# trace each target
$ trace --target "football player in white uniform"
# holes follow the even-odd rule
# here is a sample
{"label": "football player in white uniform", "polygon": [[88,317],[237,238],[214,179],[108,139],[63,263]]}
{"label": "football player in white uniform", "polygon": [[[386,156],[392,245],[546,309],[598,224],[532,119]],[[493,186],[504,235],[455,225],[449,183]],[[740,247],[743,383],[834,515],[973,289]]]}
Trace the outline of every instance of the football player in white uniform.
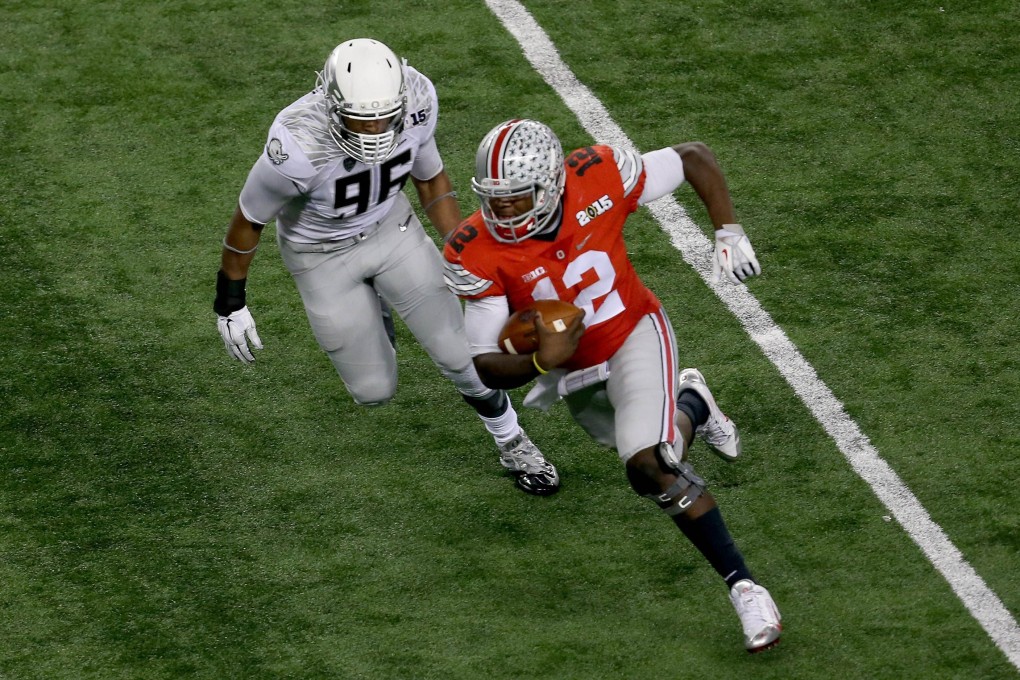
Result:
{"label": "football player in white uniform", "polygon": [[559,486],[558,474],[518,424],[517,415],[505,391],[486,388],[477,375],[466,341],[461,303],[445,288],[441,254],[422,226],[402,188],[409,178],[432,225],[444,238],[457,227],[462,216],[434,138],[439,105],[433,83],[377,40],[355,39],[339,44],[328,57],[315,89],[282,110],[271,125],[264,151],[248,175],[224,240],[214,308],[218,316],[218,328],[229,354],[244,363],[255,361],[250,347],[263,348],[246,301],[245,282],[265,224],[275,219],[281,258],[297,284],[315,338],[331,360],[355,402],[366,406],[385,404],[395,394],[397,379],[395,349],[387,335],[380,309],[380,298],[398,314],[441,371],[473,407],[496,442],[502,465],[512,472],[520,489],[538,495],[552,494]]}

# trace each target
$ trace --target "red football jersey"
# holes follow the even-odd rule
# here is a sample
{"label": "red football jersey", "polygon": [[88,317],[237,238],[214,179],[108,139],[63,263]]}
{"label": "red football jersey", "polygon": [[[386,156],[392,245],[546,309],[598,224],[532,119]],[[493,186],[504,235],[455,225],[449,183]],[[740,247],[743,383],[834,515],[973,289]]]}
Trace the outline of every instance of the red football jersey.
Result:
{"label": "red football jersey", "polygon": [[658,309],[661,303],[638,277],[629,259],[622,231],[628,215],[637,210],[645,179],[644,173],[624,179],[621,166],[633,173],[641,166],[638,156],[606,146],[595,146],[575,150],[565,160],[566,174],[562,222],[553,239],[538,235],[515,244],[497,242],[487,230],[479,210],[467,218],[452,235],[444,248],[449,280],[460,297],[477,299],[497,295],[506,295],[512,311],[523,309],[539,299],[557,299],[569,301],[585,310],[585,331],[575,355],[563,367],[571,371],[604,362],[617,351],[642,317]]}

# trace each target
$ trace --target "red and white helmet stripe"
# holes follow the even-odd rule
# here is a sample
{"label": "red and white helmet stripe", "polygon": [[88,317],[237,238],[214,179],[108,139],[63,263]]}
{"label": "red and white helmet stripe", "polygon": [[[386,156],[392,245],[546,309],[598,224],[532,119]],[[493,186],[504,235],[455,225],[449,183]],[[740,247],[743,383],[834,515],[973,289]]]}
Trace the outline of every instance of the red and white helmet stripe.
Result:
{"label": "red and white helmet stripe", "polygon": [[[544,124],[529,119],[511,119],[493,128],[482,141],[476,155],[476,172],[471,185],[481,201],[482,213],[488,228],[499,241],[516,242],[555,227],[565,179],[563,150],[556,135]],[[532,203],[531,209],[511,217],[500,217],[492,210],[491,202],[500,198],[517,197],[531,195]]]}

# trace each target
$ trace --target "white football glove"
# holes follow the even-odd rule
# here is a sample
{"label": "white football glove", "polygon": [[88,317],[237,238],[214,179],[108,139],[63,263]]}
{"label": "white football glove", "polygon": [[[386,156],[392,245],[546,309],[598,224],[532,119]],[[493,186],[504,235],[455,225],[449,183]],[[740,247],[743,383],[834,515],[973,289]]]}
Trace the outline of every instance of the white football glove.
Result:
{"label": "white football glove", "polygon": [[263,346],[256,330],[255,322],[246,305],[228,316],[218,316],[218,329],[228,352],[231,356],[246,364],[252,363],[255,359],[248,346],[249,339],[254,347],[261,350]]}
{"label": "white football glove", "polygon": [[715,231],[715,255],[713,265],[713,277],[716,282],[721,281],[724,276],[733,283],[738,283],[753,275],[760,274],[761,269],[752,246],[741,225],[737,224],[727,224]]}

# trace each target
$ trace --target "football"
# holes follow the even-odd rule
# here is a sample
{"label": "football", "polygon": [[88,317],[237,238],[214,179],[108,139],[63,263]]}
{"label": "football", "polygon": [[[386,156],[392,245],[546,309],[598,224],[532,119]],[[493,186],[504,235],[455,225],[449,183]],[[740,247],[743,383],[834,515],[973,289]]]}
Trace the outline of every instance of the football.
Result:
{"label": "football", "polygon": [[538,339],[534,324],[537,311],[541,313],[546,327],[557,332],[562,332],[571,324],[576,317],[584,314],[582,309],[568,302],[553,299],[549,300],[538,300],[532,305],[512,314],[499,335],[499,346],[504,353],[513,354],[525,354],[538,350]]}

